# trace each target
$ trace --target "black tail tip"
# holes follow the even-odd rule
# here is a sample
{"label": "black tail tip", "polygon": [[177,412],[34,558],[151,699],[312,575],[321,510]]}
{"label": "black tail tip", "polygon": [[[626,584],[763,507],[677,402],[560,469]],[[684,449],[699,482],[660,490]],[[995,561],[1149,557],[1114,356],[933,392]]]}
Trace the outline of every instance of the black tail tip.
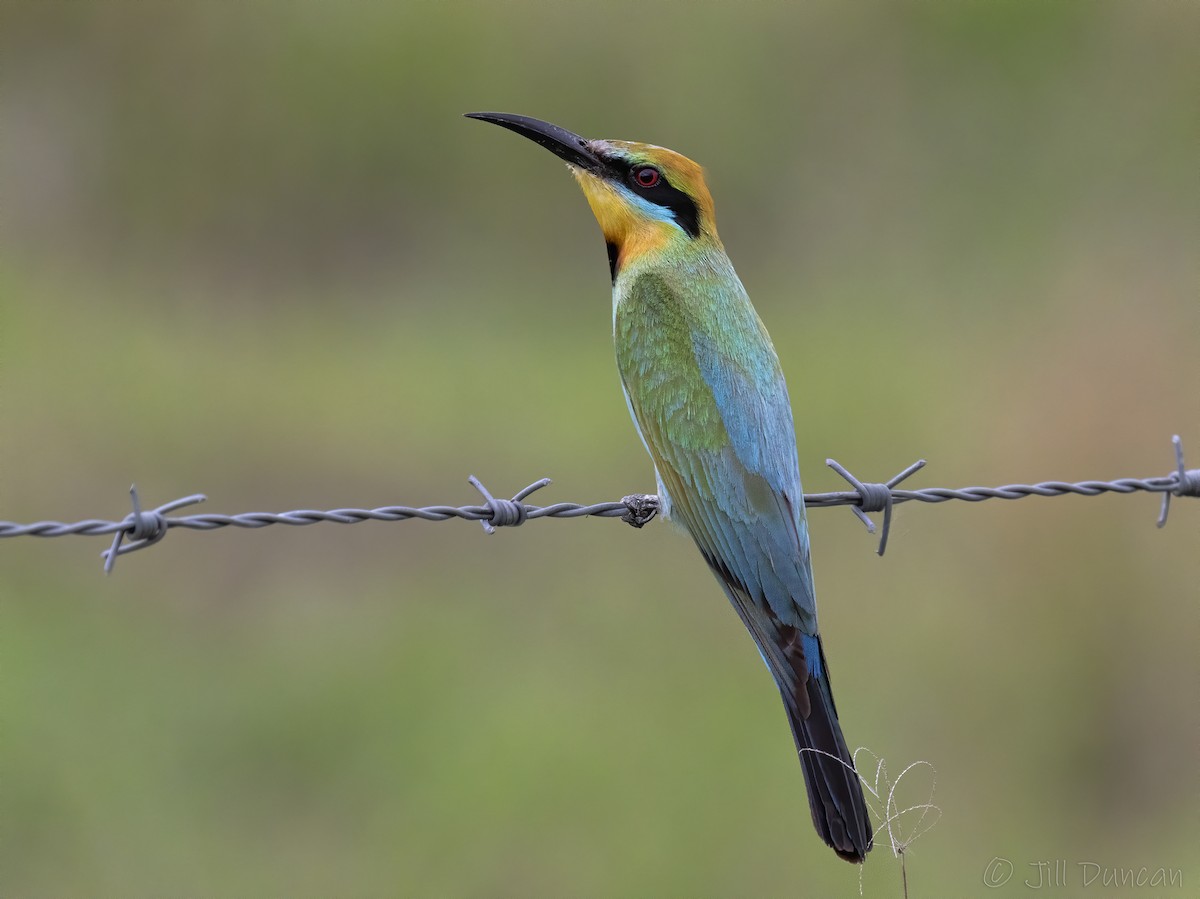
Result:
{"label": "black tail tip", "polygon": [[853,864],[863,864],[865,861],[866,854],[870,849],[872,844],[868,842],[867,846],[861,850],[855,848],[847,850],[836,846],[832,847],[838,857]]}
{"label": "black tail tip", "polygon": [[855,864],[862,864],[867,854],[873,846],[873,835],[870,823],[865,814],[865,809],[863,816],[856,823],[862,826],[856,833],[848,832],[844,827],[838,828],[841,832],[836,835],[832,833],[827,829],[818,828],[819,833],[839,858]]}
{"label": "black tail tip", "polygon": [[813,823],[818,835],[841,858],[852,863],[862,863],[873,846],[874,834],[869,812],[858,776],[850,761],[803,752],[802,758],[831,764],[806,764],[804,768],[808,790]]}

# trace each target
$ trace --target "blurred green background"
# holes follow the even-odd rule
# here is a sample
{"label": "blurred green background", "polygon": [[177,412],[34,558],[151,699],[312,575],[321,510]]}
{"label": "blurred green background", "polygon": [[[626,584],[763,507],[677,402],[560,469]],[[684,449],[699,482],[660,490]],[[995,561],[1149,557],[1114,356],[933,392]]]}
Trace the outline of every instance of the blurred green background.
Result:
{"label": "blurred green background", "polygon": [[[841,489],[827,456],[876,481],[925,456],[919,487],[1167,474],[1174,432],[1200,464],[1196,7],[1165,2],[597,4],[7,3],[3,8],[0,517],[17,521],[123,517],[131,481],[149,505],[203,491],[213,512],[475,502],[470,472],[501,496],[550,475],[538,502],[607,500],[654,487],[651,468],[628,420],[612,361],[608,275],[599,231],[562,165],[522,139],[459,116],[481,108],[530,113],[591,136],[646,140],[681,150],[707,166],[725,243],[774,338],[790,382],[807,490]],[[0,890],[7,896],[853,896],[860,878],[817,841],[777,692],[691,543],[658,523],[642,531],[596,519],[532,524],[490,537],[463,521],[180,533],[100,574],[101,537],[1,542]],[[825,642],[848,740],[883,757],[892,776],[917,759],[934,765],[941,821],[907,850],[913,896],[977,896],[993,857],[1013,862],[1013,879],[990,895],[1025,895],[1041,860],[1068,860],[1067,896],[1082,888],[1079,864],[1183,869],[1183,896],[1196,885],[1199,701],[1196,661],[1200,507],[1182,500],[1159,532],[1156,498],[1145,495],[899,507],[885,559],[846,509],[811,513]],[[882,839],[861,874],[864,896],[900,896],[900,868]],[[897,791],[899,806],[929,801],[931,777],[915,770]]]}

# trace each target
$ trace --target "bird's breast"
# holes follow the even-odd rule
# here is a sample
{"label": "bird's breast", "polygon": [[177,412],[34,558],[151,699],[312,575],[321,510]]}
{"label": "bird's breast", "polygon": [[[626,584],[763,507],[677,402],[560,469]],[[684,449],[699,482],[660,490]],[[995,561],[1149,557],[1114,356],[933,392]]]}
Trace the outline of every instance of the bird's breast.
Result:
{"label": "bird's breast", "polygon": [[714,393],[703,377],[695,350],[697,329],[702,327],[695,308],[662,278],[644,274],[625,286],[616,299],[614,311],[614,337],[618,368],[635,417],[652,452],[668,443],[681,450],[717,450],[730,443]]}

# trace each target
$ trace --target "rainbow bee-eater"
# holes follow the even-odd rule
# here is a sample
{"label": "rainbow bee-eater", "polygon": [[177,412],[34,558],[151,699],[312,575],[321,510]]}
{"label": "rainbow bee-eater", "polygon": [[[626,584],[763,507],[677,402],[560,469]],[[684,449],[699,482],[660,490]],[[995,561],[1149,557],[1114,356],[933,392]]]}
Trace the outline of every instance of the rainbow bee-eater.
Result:
{"label": "rainbow bee-eater", "polygon": [[781,694],[802,765],[815,829],[840,857],[861,863],[872,844],[872,831],[861,786],[839,724],[818,628],[808,534],[791,405],[777,354],[715,231],[714,205],[699,165],[674,151],[643,143],[614,140],[589,140],[544,121],[514,114],[472,113],[468,116],[496,124],[529,138],[565,160],[584,193],[605,237],[613,288],[613,328],[618,368],[631,416],[656,469],[660,512],[689,532],[759,650]]}

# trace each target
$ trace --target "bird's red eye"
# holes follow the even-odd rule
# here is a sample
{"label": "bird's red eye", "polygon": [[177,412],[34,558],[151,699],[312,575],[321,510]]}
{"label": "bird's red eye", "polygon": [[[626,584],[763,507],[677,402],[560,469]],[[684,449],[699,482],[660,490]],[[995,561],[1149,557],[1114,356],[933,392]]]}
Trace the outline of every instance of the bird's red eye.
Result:
{"label": "bird's red eye", "polygon": [[643,166],[634,170],[634,178],[638,186],[645,188],[651,188],[658,184],[661,176],[659,171],[652,166]]}

